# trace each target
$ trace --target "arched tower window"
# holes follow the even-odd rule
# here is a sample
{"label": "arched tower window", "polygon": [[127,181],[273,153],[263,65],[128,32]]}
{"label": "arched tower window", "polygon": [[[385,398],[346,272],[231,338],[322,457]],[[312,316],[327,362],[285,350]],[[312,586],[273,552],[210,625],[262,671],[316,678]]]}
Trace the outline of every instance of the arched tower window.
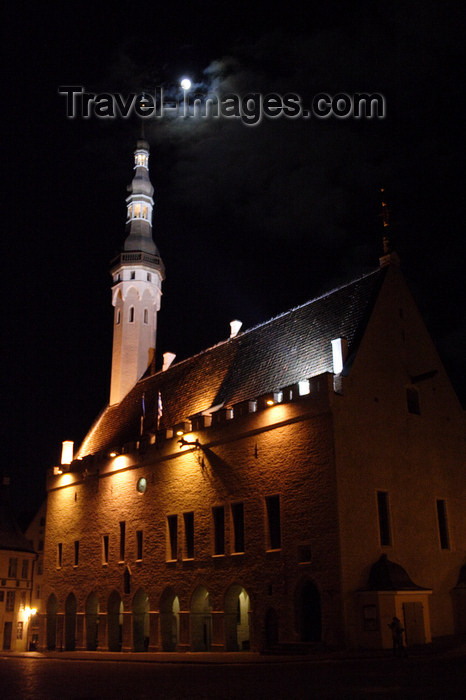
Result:
{"label": "arched tower window", "polygon": [[129,312],[129,322],[132,323],[134,322],[135,311],[134,307],[130,307]]}
{"label": "arched tower window", "polygon": [[135,154],[135,167],[143,167],[148,168],[148,155],[145,153],[140,152]]}

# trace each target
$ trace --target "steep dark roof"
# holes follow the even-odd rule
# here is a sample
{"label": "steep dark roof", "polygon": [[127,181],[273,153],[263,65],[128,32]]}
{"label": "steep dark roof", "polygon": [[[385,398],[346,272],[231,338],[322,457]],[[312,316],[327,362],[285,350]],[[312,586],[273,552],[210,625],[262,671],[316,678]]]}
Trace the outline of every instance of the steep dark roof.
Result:
{"label": "steep dark roof", "polygon": [[0,481],[0,550],[7,550],[23,552],[34,552],[33,548],[20,529],[17,523],[12,510],[9,493],[9,486]]}
{"label": "steep dark roof", "polygon": [[368,587],[369,590],[383,591],[394,590],[426,590],[413,582],[404,568],[400,565],[390,560],[383,553],[378,561],[374,563],[369,574]]}
{"label": "steep dark roof", "polygon": [[345,336],[349,346],[348,364],[353,359],[387,269],[381,268],[322,296],[174,365],[167,370],[141,379],[121,402],[104,409],[85,439],[78,454],[83,457],[139,439],[143,393],[146,413],[144,431],[153,430],[156,424],[158,392],[162,397],[163,411],[161,427],[171,427],[192,416],[219,404],[230,405],[260,396],[322,373],[332,371],[331,339]]}

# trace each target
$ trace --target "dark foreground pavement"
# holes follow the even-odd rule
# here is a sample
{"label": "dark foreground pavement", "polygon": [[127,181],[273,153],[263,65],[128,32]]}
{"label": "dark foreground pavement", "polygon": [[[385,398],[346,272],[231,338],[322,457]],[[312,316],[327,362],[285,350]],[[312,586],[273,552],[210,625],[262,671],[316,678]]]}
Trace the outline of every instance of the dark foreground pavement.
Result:
{"label": "dark foreground pavement", "polygon": [[465,697],[466,679],[466,644],[457,641],[412,649],[407,657],[394,658],[388,652],[321,652],[304,656],[267,656],[251,653],[163,653],[151,654],[90,652],[0,653],[0,700],[30,700],[150,700],[208,700],[212,698],[220,700],[282,700],[371,700],[377,698],[393,700],[458,700]]}

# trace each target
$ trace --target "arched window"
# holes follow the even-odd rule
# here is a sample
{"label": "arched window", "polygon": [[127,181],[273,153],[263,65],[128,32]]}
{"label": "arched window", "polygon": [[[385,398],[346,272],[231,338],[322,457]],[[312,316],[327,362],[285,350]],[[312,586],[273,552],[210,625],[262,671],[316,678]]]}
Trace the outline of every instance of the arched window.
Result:
{"label": "arched window", "polygon": [[134,322],[134,318],[135,312],[134,307],[130,307],[129,312],[129,322],[132,323]]}
{"label": "arched window", "polygon": [[148,309],[144,309],[144,324],[148,324]]}

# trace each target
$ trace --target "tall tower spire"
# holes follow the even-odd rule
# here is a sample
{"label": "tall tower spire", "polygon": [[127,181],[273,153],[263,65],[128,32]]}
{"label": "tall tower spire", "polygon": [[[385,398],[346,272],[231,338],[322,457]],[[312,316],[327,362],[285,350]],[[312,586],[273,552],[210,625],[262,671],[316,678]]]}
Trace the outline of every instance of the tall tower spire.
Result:
{"label": "tall tower spire", "polygon": [[141,138],[137,143],[134,155],[134,177],[128,188],[130,194],[127,198],[127,234],[122,253],[111,263],[111,273],[113,278],[112,293],[112,303],[115,308],[110,399],[110,404],[119,403],[154,362],[157,319],[157,313],[160,309],[161,285],[164,278],[164,266],[152,237],[153,187],[149,178],[149,144]]}

